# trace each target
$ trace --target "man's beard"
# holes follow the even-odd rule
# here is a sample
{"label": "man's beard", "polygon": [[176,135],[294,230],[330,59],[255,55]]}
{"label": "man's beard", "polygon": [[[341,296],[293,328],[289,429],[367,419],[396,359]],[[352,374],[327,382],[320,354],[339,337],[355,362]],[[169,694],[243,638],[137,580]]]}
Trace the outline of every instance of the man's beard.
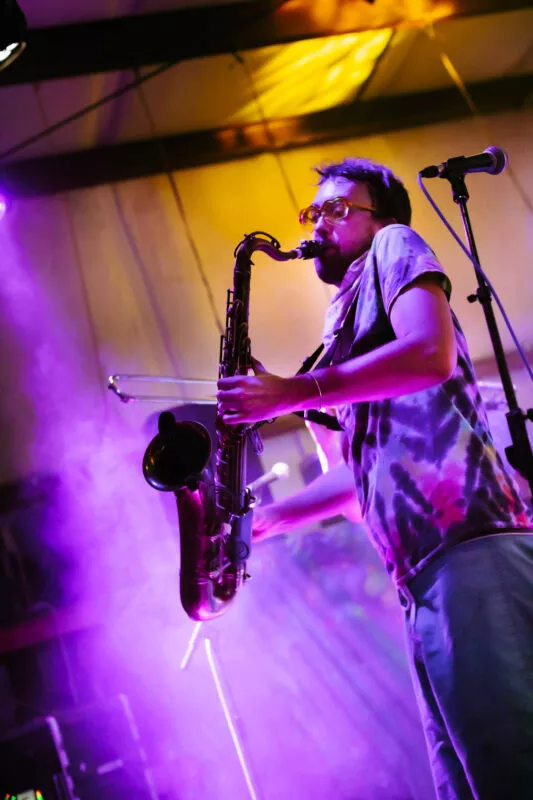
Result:
{"label": "man's beard", "polygon": [[321,281],[329,285],[340,285],[345,274],[351,262],[337,251],[331,252],[329,254],[325,254],[320,258],[316,258],[314,261],[315,270],[318,277]]}

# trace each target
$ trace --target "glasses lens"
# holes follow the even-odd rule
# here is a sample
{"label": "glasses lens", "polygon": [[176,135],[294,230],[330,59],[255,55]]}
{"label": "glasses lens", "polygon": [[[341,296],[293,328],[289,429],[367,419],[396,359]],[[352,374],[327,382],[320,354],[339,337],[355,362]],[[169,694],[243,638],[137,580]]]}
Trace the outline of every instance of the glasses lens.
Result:
{"label": "glasses lens", "polygon": [[333,222],[341,220],[345,218],[349,209],[348,205],[343,198],[334,198],[336,199],[329,200],[324,203],[322,207],[322,212],[326,218]]}
{"label": "glasses lens", "polygon": [[316,225],[321,215],[328,221],[334,223],[346,217],[350,207],[349,203],[342,198],[336,198],[327,201],[320,207],[312,205],[302,210],[299,216],[299,220],[302,225]]}
{"label": "glasses lens", "polygon": [[300,211],[299,220],[302,225],[315,224],[318,219],[320,215],[320,210],[315,206],[312,205]]}

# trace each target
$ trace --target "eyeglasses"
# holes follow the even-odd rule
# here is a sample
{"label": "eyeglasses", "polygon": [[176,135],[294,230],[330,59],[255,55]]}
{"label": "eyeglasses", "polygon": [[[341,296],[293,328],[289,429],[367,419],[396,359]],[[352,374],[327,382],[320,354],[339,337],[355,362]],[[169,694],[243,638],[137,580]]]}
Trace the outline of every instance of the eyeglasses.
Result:
{"label": "eyeglasses", "polygon": [[326,200],[321,206],[311,205],[301,210],[299,216],[299,220],[302,225],[316,225],[322,215],[327,222],[334,224],[345,218],[351,209],[357,209],[372,212],[376,210],[372,207],[363,205],[353,202],[341,197]]}

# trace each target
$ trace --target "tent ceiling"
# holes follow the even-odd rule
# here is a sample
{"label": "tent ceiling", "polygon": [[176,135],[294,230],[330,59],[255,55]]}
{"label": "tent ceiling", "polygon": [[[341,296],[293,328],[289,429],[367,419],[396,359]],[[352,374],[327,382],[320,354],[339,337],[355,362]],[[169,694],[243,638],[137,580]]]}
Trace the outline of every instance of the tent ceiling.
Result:
{"label": "tent ceiling", "polygon": [[246,0],[89,0],[73,2],[69,0],[49,0],[45,3],[40,0],[21,0],[30,27],[36,28],[74,24],[91,21],[108,19],[133,15],[145,15],[150,13],[184,9],[193,7],[198,8],[220,5],[229,5],[245,2]]}
{"label": "tent ceiling", "polygon": [[[268,2],[209,3],[147,2],[70,2],[55,0],[44,7],[35,0],[21,1],[35,34],[58,36],[75,54],[77,38],[93,45],[79,61],[69,66],[65,58],[50,56],[50,64],[63,64],[65,77],[47,80],[43,40],[30,41],[26,53],[0,75],[0,154],[13,164],[3,169],[3,178],[16,193],[33,194],[157,172],[162,170],[161,154],[153,148],[154,137],[166,137],[168,167],[177,168],[235,158],[269,150],[443,120],[471,113],[445,65],[452,65],[483,113],[526,105],[533,93],[533,3],[459,0],[455,3],[378,0],[372,4],[359,0],[340,0]],[[149,23],[167,27],[173,34],[152,38],[151,51],[170,58],[164,49],[174,37],[174,64],[149,80],[46,137],[17,150],[17,146],[102,98],[127,86],[135,77],[131,33]],[[98,71],[104,53],[116,53],[124,70]],[[144,77],[156,67],[142,49],[135,61]],[[353,31],[333,36],[320,35],[335,28]],[[183,41],[194,58],[180,56]],[[262,38],[270,44],[246,48]],[[250,16],[263,22],[250,28]],[[61,27],[84,19],[92,22]],[[428,27],[423,22],[438,20]]]}
{"label": "tent ceiling", "polygon": [[[455,88],[432,92],[377,99],[357,104],[356,110],[350,105],[292,119],[268,122],[268,128],[262,123],[168,136],[157,140],[147,139],[141,141],[97,147],[87,147],[81,150],[14,162],[3,169],[2,180],[13,193],[22,196],[42,195],[160,173],[166,169],[183,169],[247,157],[270,151],[371,135],[377,133],[462,118],[470,114],[463,99]],[[529,75],[478,84],[470,88],[478,112],[487,113],[521,108],[531,95],[533,79]]]}
{"label": "tent ceiling", "polygon": [[[453,3],[448,0],[380,0],[372,4],[361,0],[276,0],[247,0],[230,4],[193,5],[155,14],[157,7],[151,6],[150,13],[124,16],[119,13],[85,23],[65,25],[61,13],[55,23],[44,29],[30,27],[29,48],[0,79],[0,85],[84,74],[104,72],[164,62],[251,49],[305,39],[393,27],[422,26],[432,22],[527,9],[532,5],[527,0],[457,0]],[[75,5],[78,10],[87,5],[87,1]],[[30,8],[28,12],[30,26],[34,25]],[[477,48],[477,36],[472,43]]]}

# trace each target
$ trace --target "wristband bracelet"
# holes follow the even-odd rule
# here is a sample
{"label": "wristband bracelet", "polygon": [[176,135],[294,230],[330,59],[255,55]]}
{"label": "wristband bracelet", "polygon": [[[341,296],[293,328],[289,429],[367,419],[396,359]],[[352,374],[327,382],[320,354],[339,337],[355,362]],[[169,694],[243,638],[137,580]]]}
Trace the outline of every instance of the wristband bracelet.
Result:
{"label": "wristband bracelet", "polygon": [[306,374],[308,374],[314,382],[318,391],[321,403],[322,405],[322,401],[323,397],[320,385],[316,377],[310,372]]}

